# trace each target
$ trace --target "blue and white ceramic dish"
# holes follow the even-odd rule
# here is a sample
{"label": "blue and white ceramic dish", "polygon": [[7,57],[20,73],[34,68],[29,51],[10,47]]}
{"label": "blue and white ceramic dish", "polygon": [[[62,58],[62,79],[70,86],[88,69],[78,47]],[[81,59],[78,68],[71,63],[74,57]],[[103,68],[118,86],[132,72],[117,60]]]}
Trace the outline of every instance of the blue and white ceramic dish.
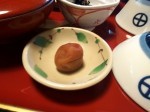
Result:
{"label": "blue and white ceramic dish", "polygon": [[150,111],[150,32],[148,32],[138,35],[135,36],[119,44],[113,51],[113,72],[115,76],[116,79],[125,92],[138,104],[145,109],[145,110]]}

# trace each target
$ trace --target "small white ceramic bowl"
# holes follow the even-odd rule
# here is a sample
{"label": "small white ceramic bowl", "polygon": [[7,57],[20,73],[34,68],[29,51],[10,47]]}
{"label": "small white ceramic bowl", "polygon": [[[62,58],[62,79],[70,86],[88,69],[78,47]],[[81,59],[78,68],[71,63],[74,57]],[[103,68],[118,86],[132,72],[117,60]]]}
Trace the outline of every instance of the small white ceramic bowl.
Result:
{"label": "small white ceramic bowl", "polygon": [[137,35],[123,42],[116,47],[113,51],[113,67],[112,69],[115,77],[118,82],[125,92],[138,104],[142,107],[149,112],[150,112],[150,32],[148,32],[143,34]]}
{"label": "small white ceramic bowl", "polygon": [[119,4],[120,0],[88,0],[90,1],[90,5],[88,6],[82,5],[78,5],[74,3],[73,4],[74,0],[57,0],[57,1],[62,12],[66,19],[67,20],[72,24],[77,25],[77,26],[85,29],[92,30],[97,26],[101,24],[109,17],[116,7]]}
{"label": "small white ceramic bowl", "polygon": [[[149,23],[150,19],[150,1],[148,0],[128,0],[128,1],[118,14],[116,15],[116,19],[115,17],[117,23],[121,28],[134,35],[137,35],[145,32],[150,31],[150,21]],[[130,15],[129,13],[130,11]]]}
{"label": "small white ceramic bowl", "polygon": [[[23,51],[23,57],[22,55],[23,65],[25,69],[33,79],[42,84],[49,87],[62,90],[76,90],[86,88],[91,86],[99,82],[105,78],[109,73],[112,67],[112,51],[108,44],[100,37],[94,33],[91,32],[86,30],[72,27],[59,27],[42,33],[34,37],[25,47]],[[62,73],[57,70],[54,61],[54,57],[57,50],[60,46],[65,44],[67,43],[77,43],[81,45],[83,49],[83,53],[84,66],[79,70],[75,72],[68,74]]]}

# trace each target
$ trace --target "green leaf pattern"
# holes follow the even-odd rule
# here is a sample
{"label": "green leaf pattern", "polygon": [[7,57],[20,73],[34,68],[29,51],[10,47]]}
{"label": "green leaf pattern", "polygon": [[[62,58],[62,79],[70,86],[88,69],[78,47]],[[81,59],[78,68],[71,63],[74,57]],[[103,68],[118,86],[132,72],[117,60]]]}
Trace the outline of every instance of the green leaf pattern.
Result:
{"label": "green leaf pattern", "polygon": [[[43,49],[44,48],[48,46],[48,45],[52,43],[52,40],[46,38],[42,36],[40,36],[36,37],[37,38],[33,41],[33,45],[34,44],[41,47],[42,48],[39,52],[40,54],[40,58],[41,60],[41,56],[43,52],[42,53]],[[104,69],[104,68],[107,64],[108,58],[106,61],[104,58],[104,62],[99,65],[92,70],[89,74],[90,75],[95,74],[99,72],[103,69]],[[77,37],[77,40],[84,43],[88,43],[88,41],[85,34],[81,32],[76,32],[74,31],[76,30],[72,29],[75,33]],[[35,64],[34,69],[35,71],[42,76],[42,77],[47,78],[48,76],[45,72],[36,65]],[[95,43],[99,45],[100,40],[97,38],[96,37]],[[55,33],[61,33],[62,31],[62,29],[57,29]]]}
{"label": "green leaf pattern", "polygon": [[88,43],[88,41],[84,33],[80,32],[76,33],[76,34],[78,41],[85,43]]}
{"label": "green leaf pattern", "polygon": [[38,36],[38,38],[37,36],[33,42],[35,45],[42,47],[46,47],[51,43],[53,43],[51,41],[42,36]]}
{"label": "green leaf pattern", "polygon": [[108,59],[106,60],[95,68],[89,73],[89,75],[98,73],[99,72],[104,68],[107,64]]}
{"label": "green leaf pattern", "polygon": [[35,64],[34,69],[39,75],[40,75],[45,78],[49,77],[48,76],[41,68],[36,65]]}
{"label": "green leaf pattern", "polygon": [[57,29],[57,33],[60,33],[62,30],[63,29]]}
{"label": "green leaf pattern", "polygon": [[97,45],[100,41],[100,40],[96,38],[95,42]]}

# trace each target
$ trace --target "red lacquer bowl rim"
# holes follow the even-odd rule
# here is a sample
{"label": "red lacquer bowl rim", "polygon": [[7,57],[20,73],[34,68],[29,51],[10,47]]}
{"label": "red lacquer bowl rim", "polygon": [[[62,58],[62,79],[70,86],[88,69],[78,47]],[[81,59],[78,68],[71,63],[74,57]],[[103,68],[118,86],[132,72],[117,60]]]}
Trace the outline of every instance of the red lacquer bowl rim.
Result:
{"label": "red lacquer bowl rim", "polygon": [[[8,1],[10,0],[3,0],[1,1],[0,2],[0,21],[7,19],[8,19],[22,15],[29,13],[34,12],[54,2],[54,0],[31,0],[27,2],[29,3],[25,3],[25,0],[17,1],[19,0]],[[24,5],[24,4],[28,4],[29,5]],[[10,4],[10,8],[9,6]]]}

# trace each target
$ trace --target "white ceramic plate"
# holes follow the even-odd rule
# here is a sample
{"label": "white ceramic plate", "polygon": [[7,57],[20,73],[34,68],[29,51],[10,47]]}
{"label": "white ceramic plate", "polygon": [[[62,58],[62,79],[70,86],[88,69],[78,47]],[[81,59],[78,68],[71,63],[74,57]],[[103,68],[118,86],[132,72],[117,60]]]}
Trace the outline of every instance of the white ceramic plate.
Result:
{"label": "white ceramic plate", "polygon": [[[77,28],[69,27],[59,27],[42,33],[36,36],[26,45],[24,49],[22,58],[24,67],[31,77],[40,83],[52,88],[64,90],[73,90],[85,88],[93,85],[99,82],[105,78],[109,73],[112,67],[112,51],[108,44],[101,38],[97,35],[89,31]],[[81,45],[83,49],[84,54],[83,58],[84,62],[84,66],[79,70],[70,74],[68,74],[62,73],[57,71],[54,61],[54,57],[57,50],[61,45],[65,44],[67,43],[77,43]]]}
{"label": "white ceramic plate", "polygon": [[141,34],[131,38],[121,43],[113,50],[113,72],[117,81],[123,89],[135,102],[148,111],[150,111],[150,32],[146,32],[148,33]]}

